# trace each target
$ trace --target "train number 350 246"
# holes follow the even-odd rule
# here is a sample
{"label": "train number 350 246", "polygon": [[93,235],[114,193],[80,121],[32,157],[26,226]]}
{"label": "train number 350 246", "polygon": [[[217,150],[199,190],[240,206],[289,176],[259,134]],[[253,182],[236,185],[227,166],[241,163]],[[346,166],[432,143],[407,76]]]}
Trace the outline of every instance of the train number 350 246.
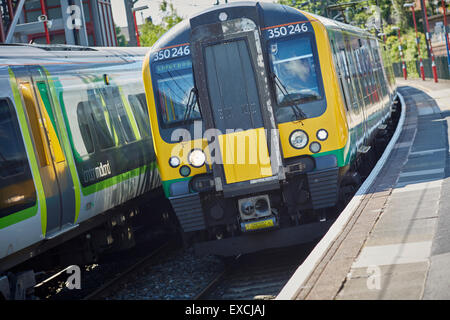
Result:
{"label": "train number 350 246", "polygon": [[276,38],[283,36],[292,35],[300,33],[307,32],[308,31],[308,27],[306,23],[301,23],[303,24],[295,24],[284,26],[272,28],[267,30],[269,39]]}
{"label": "train number 350 246", "polygon": [[153,61],[165,60],[166,59],[177,57],[185,56],[190,54],[190,46],[188,45],[186,46],[181,46],[173,48],[160,50],[156,53]]}

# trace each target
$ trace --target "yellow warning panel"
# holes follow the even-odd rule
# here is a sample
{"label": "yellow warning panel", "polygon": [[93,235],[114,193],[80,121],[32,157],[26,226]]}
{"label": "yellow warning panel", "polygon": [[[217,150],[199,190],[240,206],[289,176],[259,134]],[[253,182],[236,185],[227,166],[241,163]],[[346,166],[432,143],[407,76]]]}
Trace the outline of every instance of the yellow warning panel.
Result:
{"label": "yellow warning panel", "polygon": [[221,155],[221,159],[223,166],[227,184],[233,183],[257,179],[272,176],[272,171],[268,148],[266,132],[264,128],[260,128],[243,131],[239,131],[218,136]]}
{"label": "yellow warning panel", "polygon": [[247,223],[243,226],[245,226],[245,231],[251,231],[255,230],[262,229],[270,228],[275,226],[273,217],[270,219],[264,220],[255,222]]}

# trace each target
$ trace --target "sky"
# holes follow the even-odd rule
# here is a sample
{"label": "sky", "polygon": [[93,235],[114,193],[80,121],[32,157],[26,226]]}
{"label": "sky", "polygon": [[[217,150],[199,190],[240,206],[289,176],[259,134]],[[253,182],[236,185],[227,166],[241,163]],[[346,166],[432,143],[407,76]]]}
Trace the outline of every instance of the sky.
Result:
{"label": "sky", "polygon": [[[167,0],[168,2],[173,4],[176,11],[179,16],[186,18],[215,4],[217,0]],[[136,13],[137,22],[139,25],[143,23],[144,19],[151,16],[154,23],[156,24],[161,22],[161,14],[159,11],[159,7],[162,1],[163,0],[139,0],[134,7],[138,7],[147,5],[150,8]],[[125,11],[124,0],[111,0],[114,22],[121,27],[127,26],[126,14]],[[262,0],[262,2],[274,2],[277,0]],[[228,0],[229,4],[231,2],[241,1],[243,0]],[[220,0],[220,3],[225,3],[225,0]]]}

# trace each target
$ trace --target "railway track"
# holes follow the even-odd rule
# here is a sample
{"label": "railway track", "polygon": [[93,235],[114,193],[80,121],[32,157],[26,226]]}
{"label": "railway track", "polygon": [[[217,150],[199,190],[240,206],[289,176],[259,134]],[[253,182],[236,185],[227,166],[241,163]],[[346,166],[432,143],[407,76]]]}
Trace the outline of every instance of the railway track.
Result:
{"label": "railway track", "polygon": [[[298,267],[307,257],[317,243],[318,242],[313,242],[303,245],[279,249],[237,257],[221,272],[217,273],[216,277],[199,293],[195,297],[196,300],[222,299],[226,300],[271,299],[275,298],[287,282]],[[339,216],[339,212],[343,209],[365,178],[363,173],[362,179],[358,185],[355,185],[351,193],[351,197],[347,198],[336,207],[336,211],[328,212],[327,219],[335,219]],[[379,150],[371,158],[366,165],[366,172],[370,172],[384,149],[384,147],[379,146]]]}
{"label": "railway track", "polygon": [[138,273],[147,268],[153,263],[159,259],[163,259],[163,256],[175,251],[179,247],[174,241],[159,239],[156,243],[150,246],[145,245],[125,253],[116,253],[115,257],[111,257],[97,264],[87,265],[79,267],[81,274],[81,288],[76,288],[80,290],[70,290],[68,287],[68,279],[72,272],[74,266],[69,266],[63,269],[44,272],[39,273],[40,280],[34,287],[34,296],[39,299],[46,300],[80,300],[101,299],[107,296],[113,290],[128,281],[134,281],[130,278],[134,273]]}
{"label": "railway track", "polygon": [[135,263],[123,271],[118,274],[113,278],[105,283],[97,289],[83,298],[83,300],[99,300],[104,299],[111,295],[114,291],[123,286],[126,286],[128,282],[132,281],[136,281],[136,278],[141,274],[148,271],[146,270],[157,260],[168,253],[168,252],[172,252],[178,248],[173,241],[168,241],[155,249],[146,256],[140,259]]}
{"label": "railway track", "polygon": [[246,255],[236,257],[222,272],[217,273],[217,276],[194,298],[197,300],[207,300],[212,299],[223,300],[273,299],[289,279],[296,269],[307,256],[314,246],[314,242],[309,244]]}

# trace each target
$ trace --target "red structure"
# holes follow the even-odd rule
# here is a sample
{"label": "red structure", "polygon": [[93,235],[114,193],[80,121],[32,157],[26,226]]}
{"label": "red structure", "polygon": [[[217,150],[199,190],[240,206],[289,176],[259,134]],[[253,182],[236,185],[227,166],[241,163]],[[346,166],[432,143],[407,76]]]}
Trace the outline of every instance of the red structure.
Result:
{"label": "red structure", "polygon": [[135,31],[137,42],[137,46],[141,47],[140,46],[140,39],[138,27],[136,17],[136,11],[133,10],[133,19],[134,23]]}
{"label": "red structure", "polygon": [[[0,6],[3,12],[3,18],[0,14],[0,43],[31,42],[45,44],[64,44],[94,46],[116,46],[117,42],[112,14],[111,4],[111,0],[0,0]],[[18,19],[13,19],[16,15],[20,15],[20,24]],[[38,20],[40,16],[43,20]],[[69,25],[72,21],[72,27]]]}
{"label": "red structure", "polygon": [[[25,22],[36,22],[38,15],[46,15],[49,20],[62,18],[61,10],[61,5],[59,1],[51,0],[40,0],[40,6],[36,6],[37,2],[25,2],[24,14]],[[45,29],[44,33],[40,32],[29,34],[27,35],[28,41],[32,41],[36,43],[58,44],[62,44],[66,43],[65,38],[65,33],[64,28],[61,28],[48,30],[46,22],[45,24]],[[86,29],[89,40],[89,44],[94,46],[97,45],[95,37],[94,26],[91,19],[92,15],[91,0],[83,0],[83,4],[86,20]]]}
{"label": "red structure", "polygon": [[407,81],[407,71],[406,64],[404,59],[402,47],[401,32],[399,27],[394,27],[391,29],[397,30],[398,37],[399,41],[399,48],[400,56],[402,64],[402,69],[405,81],[406,79]]}
{"label": "red structure", "polygon": [[434,81],[437,83],[438,81],[437,70],[435,62],[431,40],[429,24],[426,6],[425,0],[422,0],[423,5],[422,7],[423,13],[425,17],[426,25],[426,40],[429,44],[430,52],[432,63],[432,69]]}
{"label": "red structure", "polygon": [[420,45],[420,40],[418,35],[416,19],[415,15],[414,4],[404,4],[404,7],[410,7],[412,11],[413,18],[416,36],[416,41],[420,63],[420,71],[422,80],[425,81],[425,75],[422,57],[421,58]]}
{"label": "red structure", "polygon": [[448,67],[450,73],[450,45],[449,38],[447,30],[446,8],[446,4],[444,0],[441,0],[442,9],[443,9],[444,28],[446,48],[447,55]]}

